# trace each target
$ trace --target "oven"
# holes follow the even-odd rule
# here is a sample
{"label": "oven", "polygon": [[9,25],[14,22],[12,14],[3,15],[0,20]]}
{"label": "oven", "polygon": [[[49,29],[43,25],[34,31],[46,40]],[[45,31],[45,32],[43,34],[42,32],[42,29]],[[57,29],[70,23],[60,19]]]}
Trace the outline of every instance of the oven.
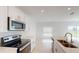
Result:
{"label": "oven", "polygon": [[17,48],[17,53],[27,53],[31,52],[31,41],[29,39],[25,40],[26,39],[22,40],[24,39],[21,40],[21,35],[14,35],[10,36],[6,36],[1,38],[1,46],[4,47],[12,47]]}

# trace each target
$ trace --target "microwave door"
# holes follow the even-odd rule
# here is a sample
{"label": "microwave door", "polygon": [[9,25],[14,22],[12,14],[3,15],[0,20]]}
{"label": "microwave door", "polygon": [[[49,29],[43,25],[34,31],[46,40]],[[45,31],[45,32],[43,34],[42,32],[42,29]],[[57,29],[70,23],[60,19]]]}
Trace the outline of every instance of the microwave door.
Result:
{"label": "microwave door", "polygon": [[25,24],[18,21],[8,19],[8,30],[24,30],[25,28]]}

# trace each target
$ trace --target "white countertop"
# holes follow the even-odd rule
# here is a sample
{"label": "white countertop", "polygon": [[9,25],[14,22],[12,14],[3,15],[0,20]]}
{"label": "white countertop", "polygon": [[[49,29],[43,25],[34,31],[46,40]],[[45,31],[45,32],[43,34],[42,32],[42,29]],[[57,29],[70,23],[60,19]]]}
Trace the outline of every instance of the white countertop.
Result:
{"label": "white countertop", "polygon": [[17,48],[7,47],[0,47],[0,53],[17,53]]}

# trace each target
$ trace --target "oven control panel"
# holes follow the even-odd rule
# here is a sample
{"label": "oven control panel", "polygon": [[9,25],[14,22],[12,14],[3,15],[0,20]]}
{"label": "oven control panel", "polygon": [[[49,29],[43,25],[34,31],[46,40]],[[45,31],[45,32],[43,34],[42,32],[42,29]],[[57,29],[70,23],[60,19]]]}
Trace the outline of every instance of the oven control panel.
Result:
{"label": "oven control panel", "polygon": [[13,40],[20,38],[20,35],[14,35],[12,36],[8,36],[2,37],[2,39],[5,43],[6,42]]}

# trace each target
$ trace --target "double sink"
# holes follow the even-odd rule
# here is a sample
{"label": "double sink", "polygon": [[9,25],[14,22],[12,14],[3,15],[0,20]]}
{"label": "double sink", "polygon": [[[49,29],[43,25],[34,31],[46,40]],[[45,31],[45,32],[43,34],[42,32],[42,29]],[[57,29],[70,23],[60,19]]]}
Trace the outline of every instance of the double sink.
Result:
{"label": "double sink", "polygon": [[64,47],[71,48],[78,48],[76,46],[64,40],[58,40],[58,42],[60,42]]}

